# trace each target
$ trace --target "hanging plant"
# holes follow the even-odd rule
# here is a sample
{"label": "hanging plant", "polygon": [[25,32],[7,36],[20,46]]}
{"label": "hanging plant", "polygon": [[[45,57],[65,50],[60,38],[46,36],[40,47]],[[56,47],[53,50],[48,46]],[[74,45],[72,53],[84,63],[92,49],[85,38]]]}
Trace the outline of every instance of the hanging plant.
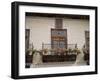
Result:
{"label": "hanging plant", "polygon": [[78,54],[82,52],[77,48],[76,48],[72,50],[74,51],[73,52]]}
{"label": "hanging plant", "polygon": [[43,52],[46,54],[48,51],[49,50],[45,48],[44,50],[43,48]]}
{"label": "hanging plant", "polygon": [[78,49],[79,48],[76,48],[72,50],[74,51],[72,52],[76,53]]}
{"label": "hanging plant", "polygon": [[64,49],[65,52],[69,52],[68,51],[67,47],[66,49]]}
{"label": "hanging plant", "polygon": [[82,53],[81,52],[78,48],[77,53],[78,54]]}
{"label": "hanging plant", "polygon": [[35,50],[34,48],[32,51],[32,54],[36,54],[34,53],[37,52],[36,48]]}
{"label": "hanging plant", "polygon": [[69,48],[68,51],[70,53],[72,53],[73,52],[71,48]]}

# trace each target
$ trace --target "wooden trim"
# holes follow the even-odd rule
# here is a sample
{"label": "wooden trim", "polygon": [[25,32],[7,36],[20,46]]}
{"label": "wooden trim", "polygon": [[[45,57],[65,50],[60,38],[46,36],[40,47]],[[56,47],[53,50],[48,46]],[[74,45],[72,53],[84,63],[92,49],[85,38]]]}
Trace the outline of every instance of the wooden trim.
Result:
{"label": "wooden trim", "polygon": [[44,17],[51,17],[49,18],[53,17],[58,18],[62,18],[75,19],[84,19],[89,20],[90,16],[89,18],[89,15],[84,15],[74,14],[76,15],[70,14],[57,14],[45,13],[39,13],[33,12],[35,13],[30,12],[26,12],[26,16],[31,16]]}

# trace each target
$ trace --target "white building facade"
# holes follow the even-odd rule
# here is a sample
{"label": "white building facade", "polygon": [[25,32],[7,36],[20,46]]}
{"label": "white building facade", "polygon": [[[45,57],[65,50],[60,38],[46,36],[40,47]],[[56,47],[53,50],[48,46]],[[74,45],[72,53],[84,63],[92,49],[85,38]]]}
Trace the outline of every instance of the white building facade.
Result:
{"label": "white building facade", "polygon": [[[51,43],[51,28],[55,28],[55,17],[46,17],[30,16],[26,16],[25,23],[26,21],[26,29],[29,29],[30,31],[29,43],[34,45],[34,48],[37,49],[42,49],[42,43],[52,44]],[[63,29],[67,29],[67,43],[70,44],[77,44],[77,46],[79,49],[83,49],[82,48],[85,42],[85,31],[89,31],[89,20],[87,19],[76,19],[66,18],[62,18],[63,22],[63,27],[62,27]]]}

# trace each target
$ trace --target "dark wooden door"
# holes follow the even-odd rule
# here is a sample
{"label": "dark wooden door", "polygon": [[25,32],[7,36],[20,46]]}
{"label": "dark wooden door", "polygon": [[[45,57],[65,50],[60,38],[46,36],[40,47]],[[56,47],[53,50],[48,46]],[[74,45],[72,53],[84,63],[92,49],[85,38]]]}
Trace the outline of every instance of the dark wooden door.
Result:
{"label": "dark wooden door", "polygon": [[32,63],[32,55],[29,55],[29,50],[28,52],[29,47],[29,43],[30,35],[30,29],[25,29],[25,67],[28,68],[29,68],[31,63]]}
{"label": "dark wooden door", "polygon": [[51,29],[51,44],[52,48],[67,48],[67,29]]}
{"label": "dark wooden door", "polygon": [[89,35],[89,31],[85,31],[85,37],[86,49],[89,50],[89,41],[90,43],[89,39],[90,41]]}
{"label": "dark wooden door", "polygon": [[84,56],[84,60],[86,60],[88,65],[90,64],[90,51],[89,53],[90,49],[90,43],[89,45],[90,40],[89,31],[85,31],[85,40],[86,48],[86,52]]}
{"label": "dark wooden door", "polygon": [[25,50],[26,52],[29,47],[29,42],[30,34],[30,30],[29,29],[25,29]]}

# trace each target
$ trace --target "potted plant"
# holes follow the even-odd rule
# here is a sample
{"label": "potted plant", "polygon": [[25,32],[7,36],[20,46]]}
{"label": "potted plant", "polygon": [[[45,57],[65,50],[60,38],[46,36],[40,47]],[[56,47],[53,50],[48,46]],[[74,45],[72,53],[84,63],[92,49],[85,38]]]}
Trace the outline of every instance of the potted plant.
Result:
{"label": "potted plant", "polygon": [[68,52],[68,49],[66,48],[62,50],[64,50],[64,54],[65,56]]}
{"label": "potted plant", "polygon": [[73,51],[72,50],[70,47],[68,50],[68,54],[71,55]]}
{"label": "potted plant", "polygon": [[74,51],[73,52],[78,54],[82,52],[77,48],[76,48],[72,50]]}
{"label": "potted plant", "polygon": [[48,49],[46,48],[42,50],[43,54],[47,54],[48,53]]}

